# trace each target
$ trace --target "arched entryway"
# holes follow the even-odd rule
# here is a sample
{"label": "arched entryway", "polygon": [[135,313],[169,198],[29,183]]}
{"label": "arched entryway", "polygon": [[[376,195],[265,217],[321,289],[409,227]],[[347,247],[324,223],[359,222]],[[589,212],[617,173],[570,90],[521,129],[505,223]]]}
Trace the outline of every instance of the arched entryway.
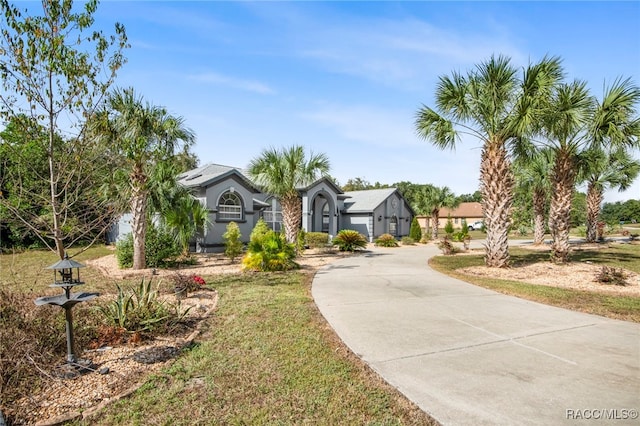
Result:
{"label": "arched entryway", "polygon": [[313,199],[310,207],[311,219],[311,227],[309,231],[314,232],[323,232],[334,236],[337,228],[337,209],[334,201],[329,197],[322,193],[318,193]]}

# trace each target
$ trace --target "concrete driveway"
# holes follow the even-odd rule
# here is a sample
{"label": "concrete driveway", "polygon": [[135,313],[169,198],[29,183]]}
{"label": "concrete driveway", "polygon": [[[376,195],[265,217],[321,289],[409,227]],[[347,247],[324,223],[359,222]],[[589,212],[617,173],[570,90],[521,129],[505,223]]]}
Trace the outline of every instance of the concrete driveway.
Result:
{"label": "concrete driveway", "polygon": [[362,255],[341,260],[319,270],[313,281],[312,294],[321,312],[344,342],[387,381],[444,425],[475,425],[640,424],[637,416],[640,409],[640,324],[618,321],[548,306],[504,295],[450,278],[430,269],[426,260],[440,251],[432,245],[399,248],[376,248]]}

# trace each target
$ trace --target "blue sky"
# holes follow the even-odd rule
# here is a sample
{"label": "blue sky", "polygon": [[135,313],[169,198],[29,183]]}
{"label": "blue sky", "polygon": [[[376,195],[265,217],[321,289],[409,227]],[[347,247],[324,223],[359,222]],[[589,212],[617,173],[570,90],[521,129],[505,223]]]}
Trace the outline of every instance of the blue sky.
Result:
{"label": "blue sky", "polygon": [[[244,167],[265,148],[300,144],[312,151],[327,153],[332,165],[331,173],[341,184],[354,177],[390,184],[401,180],[450,187],[456,194],[471,193],[478,189],[480,146],[476,140],[464,140],[455,151],[440,151],[414,134],[414,116],[421,104],[432,105],[437,78],[454,70],[465,72],[494,53],[508,55],[519,68],[548,54],[562,57],[567,76],[586,80],[596,96],[602,94],[604,84],[619,76],[631,77],[640,85],[640,2],[338,2],[103,1],[98,10],[98,26],[106,29],[117,20],[125,25],[132,47],[125,52],[128,59],[116,82],[121,87],[133,86],[149,102],[167,107],[173,114],[182,116],[198,137],[193,150],[203,163],[215,163]],[[607,193],[606,201],[640,197],[640,181],[628,193]]]}

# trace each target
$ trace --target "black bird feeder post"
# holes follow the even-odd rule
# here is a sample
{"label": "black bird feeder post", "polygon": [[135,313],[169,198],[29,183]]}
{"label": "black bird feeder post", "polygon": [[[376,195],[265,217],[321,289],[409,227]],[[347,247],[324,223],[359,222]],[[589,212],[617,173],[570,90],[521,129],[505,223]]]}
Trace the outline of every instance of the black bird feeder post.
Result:
{"label": "black bird feeder post", "polygon": [[62,307],[65,312],[67,351],[67,362],[65,366],[64,377],[72,378],[91,369],[91,362],[77,359],[74,352],[74,345],[73,326],[71,309],[75,304],[93,299],[99,295],[99,293],[71,293],[73,287],[84,284],[80,279],[79,269],[85,266],[69,258],[65,254],[65,258],[46,268],[54,270],[54,283],[49,287],[56,287],[64,289],[64,293],[56,296],[50,296],[40,297],[35,300],[35,304],[39,306],[44,305],[54,305]]}

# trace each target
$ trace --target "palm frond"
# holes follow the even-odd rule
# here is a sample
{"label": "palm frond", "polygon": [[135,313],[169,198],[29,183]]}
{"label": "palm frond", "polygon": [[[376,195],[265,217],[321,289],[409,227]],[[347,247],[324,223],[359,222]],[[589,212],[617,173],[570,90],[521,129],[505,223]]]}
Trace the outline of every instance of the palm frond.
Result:
{"label": "palm frond", "polygon": [[441,149],[454,149],[458,136],[454,128],[453,123],[445,118],[429,107],[423,106],[418,112],[416,116],[415,124],[418,136],[431,142],[437,147]]}

